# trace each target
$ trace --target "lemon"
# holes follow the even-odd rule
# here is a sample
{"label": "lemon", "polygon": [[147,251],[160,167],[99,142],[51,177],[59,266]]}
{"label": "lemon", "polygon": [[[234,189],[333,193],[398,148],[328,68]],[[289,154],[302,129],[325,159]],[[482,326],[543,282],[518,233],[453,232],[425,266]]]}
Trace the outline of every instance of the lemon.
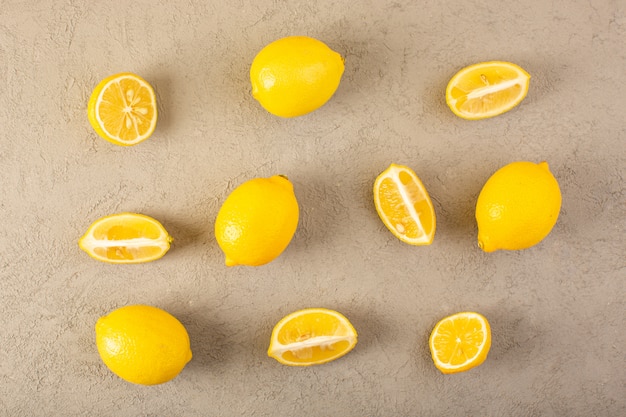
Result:
{"label": "lemon", "polygon": [[476,218],[478,226],[478,244],[486,253],[500,249],[517,250],[528,248],[540,242],[549,234],[556,222],[560,211],[562,198],[558,183],[550,171],[547,162],[534,163],[525,161],[511,163],[499,169],[486,182],[479,195],[476,207]]}
{"label": "lemon", "polygon": [[295,366],[308,366],[326,363],[345,355],[353,349],[357,342],[357,332],[347,318],[339,312],[323,308],[309,308],[294,312],[286,316],[277,323],[272,332],[268,355],[284,365]]}
{"label": "lemon", "polygon": [[255,57],[250,68],[250,75],[253,97],[269,112],[277,116],[288,118],[304,115],[317,109],[323,105],[333,96],[339,85],[344,69],[344,61],[341,55],[331,49],[324,43],[314,38],[302,36],[291,36],[274,41],[263,48]]}
{"label": "lemon", "polygon": [[501,61],[490,61],[471,65],[462,69],[451,78],[446,89],[446,102],[453,113],[462,118],[470,120],[484,119],[502,114],[514,108],[526,97],[529,87],[530,75],[521,67],[513,63]]}
{"label": "lemon", "polygon": [[290,242],[296,230],[299,219],[299,207],[293,189],[292,183],[284,176],[277,175],[269,178],[256,178],[245,182],[237,187],[225,200],[218,213],[215,223],[215,235],[218,243],[225,255],[225,265],[230,266],[240,265],[257,266],[271,262],[283,252]]}
{"label": "lemon", "polygon": [[98,135],[115,145],[126,146],[138,144],[151,136],[155,129],[157,120],[157,106],[155,93],[151,85],[138,75],[130,73],[119,73],[106,78],[95,87],[88,102],[88,120]]}
{"label": "lemon", "polygon": [[414,245],[430,245],[434,238],[436,227],[436,218],[434,208],[429,195],[422,182],[411,168],[400,165],[392,164],[377,177],[374,184],[374,199],[375,207],[379,216],[385,225],[397,238],[406,243]]}
{"label": "lemon", "polygon": [[161,223],[155,219],[145,215],[134,213],[119,213],[100,218],[93,223],[79,240],[79,247],[94,259],[104,262],[119,264],[132,264],[149,262],[160,258],[167,253],[173,240]]}
{"label": "lemon", "polygon": [[486,359],[491,346],[491,331],[489,323],[483,315],[475,312],[461,312],[445,318],[438,322],[431,333],[429,340],[429,345],[434,364],[444,374],[463,372],[482,364]]}
{"label": "lemon", "polygon": [[114,373],[126,381],[143,385],[152,385],[159,384],[169,381],[177,376],[191,359],[192,355],[188,334],[185,328],[174,316],[159,308],[146,305],[131,305],[117,309],[102,317],[98,320],[95,326],[97,349],[105,365]]}

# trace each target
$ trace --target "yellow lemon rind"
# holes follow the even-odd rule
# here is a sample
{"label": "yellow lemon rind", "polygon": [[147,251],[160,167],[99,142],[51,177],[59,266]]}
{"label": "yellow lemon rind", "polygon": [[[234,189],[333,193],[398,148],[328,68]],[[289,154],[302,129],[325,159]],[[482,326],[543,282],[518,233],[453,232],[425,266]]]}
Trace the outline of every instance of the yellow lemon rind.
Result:
{"label": "yellow lemon rind", "polygon": [[299,222],[300,208],[292,184],[285,175],[275,175],[268,178],[254,178],[244,182],[232,190],[220,207],[215,221],[214,234],[218,245],[224,254],[224,262],[227,267],[240,266],[258,267],[270,263],[280,256],[287,248],[295,235]]}
{"label": "yellow lemon rind", "polygon": [[124,306],[112,311],[98,319],[95,326],[97,350],[103,362],[109,370],[122,379],[133,384],[149,386],[165,383],[177,377],[193,357],[190,345],[189,335],[184,325],[175,317],[166,311],[154,306],[138,304]]}
{"label": "yellow lemon rind", "polygon": [[[335,94],[340,84],[345,68],[345,60],[342,56],[320,40],[306,36],[288,36],[274,41],[265,46],[255,57],[250,68],[251,93],[253,98],[270,114],[283,118],[293,118],[306,115],[324,106]],[[314,80],[310,79],[302,81],[294,79],[294,75],[302,77],[306,74],[312,74],[312,68],[319,72],[322,67],[324,77]],[[299,57],[306,60],[318,55],[323,59],[318,62],[306,62],[310,70],[303,70],[303,62],[296,61]],[[293,46],[299,42],[298,48]],[[296,52],[292,54],[289,48]]]}
{"label": "yellow lemon rind", "polygon": [[[562,196],[558,182],[550,170],[547,161],[536,163],[528,161],[516,161],[503,166],[491,175],[481,190],[476,203],[476,218],[478,229],[478,245],[484,252],[489,253],[500,250],[522,250],[530,248],[542,242],[551,232],[558,220],[562,203]],[[521,187],[525,191],[531,191],[536,194],[521,200],[515,195],[503,195],[497,199],[493,188],[505,189],[507,193],[513,193]],[[524,216],[518,217],[512,213],[520,213],[515,207],[524,204],[522,211]],[[525,177],[519,178],[519,169],[526,165]],[[511,172],[512,167],[518,170],[515,177]],[[516,184],[509,186],[509,182]],[[506,217],[501,213],[507,213]]]}

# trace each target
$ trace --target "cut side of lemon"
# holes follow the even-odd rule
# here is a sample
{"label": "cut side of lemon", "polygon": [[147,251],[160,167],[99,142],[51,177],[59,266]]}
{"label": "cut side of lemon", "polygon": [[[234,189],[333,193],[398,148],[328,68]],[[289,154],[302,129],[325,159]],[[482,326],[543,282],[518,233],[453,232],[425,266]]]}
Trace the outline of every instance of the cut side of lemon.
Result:
{"label": "cut side of lemon", "polygon": [[121,213],[100,218],[91,225],[79,241],[79,247],[93,258],[100,261],[118,264],[129,264],[149,262],[160,258],[168,251],[173,240],[162,225],[157,220],[145,215],[133,213]]}
{"label": "cut side of lemon", "polygon": [[268,355],[284,365],[297,366],[308,366],[326,363],[343,356],[353,349],[357,342],[357,332],[346,317],[335,311],[322,308],[310,308],[297,311],[286,316],[277,323],[272,332]]}
{"label": "cut side of lemon", "polygon": [[493,117],[509,111],[516,106],[526,97],[529,87],[530,75],[523,69],[514,63],[499,61],[491,61],[471,65],[462,69],[453,76],[446,87],[446,102],[452,111],[459,117],[470,120],[475,120]]}
{"label": "cut side of lemon", "polygon": [[405,166],[392,164],[377,177],[374,184],[374,203],[379,216],[387,228],[400,240],[411,245],[430,245],[434,238],[436,226],[436,218],[433,204],[425,187],[414,171]]}
{"label": "cut side of lemon", "polygon": [[155,129],[157,120],[157,108],[155,92],[149,83],[137,75],[130,73],[121,73],[110,76],[99,83],[93,91],[88,104],[88,118],[95,131],[102,137],[112,143],[123,146],[134,145],[141,142],[151,136]]}
{"label": "cut side of lemon", "polygon": [[447,374],[462,372],[482,364],[486,358],[491,345],[491,331],[487,319],[479,313],[471,312],[461,312],[445,318],[436,324],[429,338],[429,344],[433,361],[435,365],[442,373]]}

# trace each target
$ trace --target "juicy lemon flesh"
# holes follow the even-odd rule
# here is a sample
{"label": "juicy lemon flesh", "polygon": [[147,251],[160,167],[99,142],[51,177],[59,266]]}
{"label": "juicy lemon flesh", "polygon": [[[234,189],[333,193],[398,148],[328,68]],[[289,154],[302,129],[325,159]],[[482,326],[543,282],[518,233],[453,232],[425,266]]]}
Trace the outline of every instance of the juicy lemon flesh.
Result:
{"label": "juicy lemon flesh", "polygon": [[472,65],[463,69],[453,76],[446,89],[446,101],[451,110],[458,116],[467,119],[482,119],[496,116],[508,111],[518,105],[527,95],[529,85],[530,75],[520,67],[511,63],[499,61],[493,61]]}
{"label": "juicy lemon flesh", "polygon": [[341,55],[331,49],[324,43],[316,39],[303,36],[293,36],[277,40],[269,44],[260,51],[253,60],[250,71],[250,76],[253,96],[269,113],[286,118],[301,116],[317,109],[324,105],[335,93],[339,85],[344,69],[344,62]]}
{"label": "juicy lemon flesh", "polygon": [[156,98],[153,88],[143,79],[135,74],[127,73],[120,73],[107,78],[100,83],[94,90],[89,101],[88,110],[89,121],[96,132],[102,137],[112,143],[123,146],[128,146],[136,144],[148,138],[154,131],[157,119],[157,111]]}
{"label": "juicy lemon flesh", "polygon": [[225,255],[225,265],[230,266],[242,265],[253,266],[258,266],[266,264],[277,258],[287,247],[291,241],[296,231],[299,219],[299,207],[293,189],[292,183],[284,176],[277,175],[269,178],[256,178],[245,182],[232,191],[223,204],[218,213],[215,224],[215,235],[218,243]]}
{"label": "juicy lemon flesh", "polygon": [[491,345],[491,333],[489,324],[486,318],[478,313],[464,312],[443,319],[434,328],[429,341],[432,356],[435,366],[443,373],[454,373],[466,371],[483,363],[487,356]]}
{"label": "juicy lemon flesh", "polygon": [[476,217],[478,228],[478,246],[486,252],[492,252],[496,250],[520,250],[529,248],[541,242],[551,231],[557,222],[562,202],[561,192],[557,181],[550,171],[547,162],[536,163],[525,161],[519,161],[508,164],[497,171],[488,179],[479,195],[476,206]]}
{"label": "juicy lemon flesh", "polygon": [[375,206],[380,218],[388,229],[403,242],[415,245],[426,245],[431,244],[434,238],[436,223],[435,211],[430,198],[422,182],[410,168],[392,163],[389,168],[379,175],[375,182],[374,189]]}
{"label": "juicy lemon flesh", "polygon": [[280,321],[273,330],[268,354],[282,364],[294,366],[307,366],[326,363],[343,356],[353,349],[357,341],[357,332],[345,316],[333,310],[314,308],[297,311],[287,316]]}
{"label": "juicy lemon flesh", "polygon": [[97,349],[105,365],[116,375],[129,382],[142,385],[152,385],[164,383],[176,377],[191,359],[192,355],[188,334],[184,326],[173,316],[165,311],[155,307],[144,305],[132,305],[120,308],[99,319],[95,325]]}
{"label": "juicy lemon flesh", "polygon": [[116,215],[106,216],[93,223],[79,242],[79,246],[93,258],[102,261],[110,263],[141,263],[155,260],[161,257],[169,250],[172,239],[162,225],[156,220],[150,217],[134,213],[121,213]]}

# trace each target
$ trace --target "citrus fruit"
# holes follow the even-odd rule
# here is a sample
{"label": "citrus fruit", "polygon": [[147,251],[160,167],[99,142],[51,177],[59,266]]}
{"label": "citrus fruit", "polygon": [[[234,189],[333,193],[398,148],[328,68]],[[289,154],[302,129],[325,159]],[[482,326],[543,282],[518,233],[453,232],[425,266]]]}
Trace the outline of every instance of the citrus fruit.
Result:
{"label": "citrus fruit", "polygon": [[280,255],[286,248],[290,242],[297,228],[299,217],[299,209],[292,184],[285,176],[277,175],[267,178],[257,178],[246,181],[231,192],[219,210],[215,223],[215,235],[218,243],[225,255],[225,265],[230,266],[240,265],[259,266],[268,263]]}
{"label": "citrus fruit", "polygon": [[494,117],[510,110],[519,104],[525,97],[528,91],[530,76],[525,70],[513,63],[500,61],[492,61],[475,64],[464,68],[455,74],[448,83],[446,90],[446,101],[451,110],[458,116],[465,119],[473,120]]}
{"label": "citrus fruit", "polygon": [[173,316],[167,312],[156,307],[145,305],[130,305],[114,310],[107,315],[99,318],[95,326],[97,349],[105,365],[114,373],[126,381],[143,385],[152,385],[164,383],[176,377],[191,359],[192,355],[188,334],[184,326]]}
{"label": "citrus fruit", "polygon": [[252,63],[250,73],[253,97],[269,112],[277,116],[288,118],[304,115],[317,109],[323,105],[333,96],[339,85],[344,69],[344,62],[342,57],[322,42],[314,38],[302,36],[292,36],[277,40],[267,45],[257,54]]}
{"label": "citrus fruit", "polygon": [[397,238],[406,243],[414,245],[430,245],[434,238],[436,226],[436,218],[434,208],[426,188],[414,172],[406,166],[392,164],[377,177],[374,183],[374,201],[377,212],[384,224]]}
{"label": "citrus fruit", "polygon": [[491,331],[487,319],[479,313],[471,312],[461,312],[445,318],[438,322],[431,333],[429,340],[429,346],[434,364],[442,373],[447,374],[462,372],[482,364],[487,357],[491,344]]}
{"label": "citrus fruit", "polygon": [[88,103],[88,119],[93,128],[101,137],[114,144],[124,146],[134,145],[148,138],[154,131],[157,120],[157,110],[156,97],[153,89],[149,83],[137,75],[130,73],[119,73],[106,78],[99,83],[93,91]]}
{"label": "citrus fruit", "polygon": [[148,216],[134,213],[120,213],[100,218],[93,223],[79,241],[79,247],[95,259],[104,262],[121,264],[140,263],[156,260],[161,257],[169,250],[172,238],[158,221]]}
{"label": "citrus fruit", "polygon": [[528,248],[540,242],[549,234],[556,222],[560,211],[562,198],[558,183],[550,171],[547,162],[536,163],[524,161],[519,161],[508,164],[496,171],[487,181],[480,192],[476,206],[476,217],[478,228],[478,244],[486,253],[500,249],[509,250],[519,250]]}
{"label": "citrus fruit", "polygon": [[346,354],[353,349],[357,342],[357,332],[347,318],[338,312],[323,308],[310,308],[297,311],[286,316],[277,323],[272,332],[268,355],[283,364],[294,366],[307,366],[326,363],[336,359]]}

